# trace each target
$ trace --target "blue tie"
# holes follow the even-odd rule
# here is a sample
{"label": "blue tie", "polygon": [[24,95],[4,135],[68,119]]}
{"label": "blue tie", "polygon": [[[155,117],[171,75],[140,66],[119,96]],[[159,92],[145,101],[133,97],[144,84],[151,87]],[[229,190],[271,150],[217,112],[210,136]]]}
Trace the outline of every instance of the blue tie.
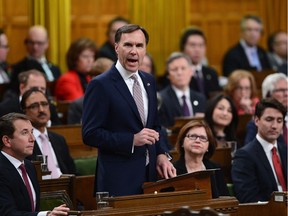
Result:
{"label": "blue tie", "polygon": [[253,66],[257,68],[257,71],[261,71],[262,67],[261,69],[261,64],[258,57],[257,51],[256,49],[251,51],[252,61],[252,65],[250,66]]}

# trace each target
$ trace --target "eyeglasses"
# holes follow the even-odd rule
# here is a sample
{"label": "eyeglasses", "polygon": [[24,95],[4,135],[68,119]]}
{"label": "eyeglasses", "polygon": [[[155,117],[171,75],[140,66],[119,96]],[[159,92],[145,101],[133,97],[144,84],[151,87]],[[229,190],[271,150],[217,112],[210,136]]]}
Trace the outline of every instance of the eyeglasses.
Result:
{"label": "eyeglasses", "polygon": [[33,103],[25,108],[27,109],[31,109],[29,110],[35,111],[39,109],[41,105],[44,109],[47,109],[49,105],[50,104],[46,101],[41,101],[43,102],[37,102]]}
{"label": "eyeglasses", "polygon": [[42,46],[46,44],[46,41],[35,41],[27,40],[24,42],[28,45],[35,46],[33,45]]}
{"label": "eyeglasses", "polygon": [[278,89],[274,89],[273,92],[275,93],[279,92],[286,93],[288,92],[288,89],[286,88],[280,88]]}
{"label": "eyeglasses", "polygon": [[191,140],[197,140],[198,137],[200,141],[203,142],[208,142],[208,138],[205,136],[199,135],[201,136],[194,134],[189,134],[185,136]]}
{"label": "eyeglasses", "polygon": [[251,89],[251,87],[247,87],[246,85],[246,87],[238,86],[236,88],[237,91],[250,91]]}

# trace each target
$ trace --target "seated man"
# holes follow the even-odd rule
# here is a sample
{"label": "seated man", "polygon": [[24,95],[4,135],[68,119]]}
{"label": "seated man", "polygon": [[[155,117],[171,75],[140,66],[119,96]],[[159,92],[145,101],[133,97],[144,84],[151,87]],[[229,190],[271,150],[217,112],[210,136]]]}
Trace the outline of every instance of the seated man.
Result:
{"label": "seated man", "polygon": [[248,70],[248,71],[252,70],[263,71],[261,70],[271,69],[268,59],[266,51],[258,45],[260,40],[263,29],[263,25],[262,20],[257,16],[251,15],[247,15],[242,18],[240,26],[241,30],[241,38],[239,42],[227,51],[224,57],[223,62],[223,75],[227,77],[235,70],[240,69]]}
{"label": "seated man", "polygon": [[47,30],[42,26],[37,25],[30,27],[27,36],[24,42],[26,46],[27,54],[23,59],[14,65],[13,64],[11,79],[11,89],[16,93],[20,93],[18,88],[19,84],[18,80],[18,76],[21,72],[33,69],[37,70],[44,74],[47,80],[51,82],[56,80],[60,77],[61,73],[59,67],[47,61],[45,54],[49,46],[49,42]]}
{"label": "seated man", "polygon": [[62,174],[75,174],[76,170],[74,162],[70,155],[69,150],[64,137],[56,133],[47,131],[46,125],[50,118],[50,113],[48,100],[46,95],[41,91],[36,88],[32,88],[27,91],[24,94],[21,101],[21,107],[23,111],[26,115],[30,117],[33,128],[33,134],[36,140],[36,144],[34,147],[33,153],[28,159],[32,160],[36,160],[36,155],[43,155],[48,156],[48,169],[52,172],[51,175],[52,178],[58,178]]}
{"label": "seated man", "polygon": [[180,50],[191,58],[192,63],[192,67],[194,74],[191,80],[190,85],[191,89],[192,89],[203,94],[208,98],[212,95],[222,90],[219,85],[217,71],[211,67],[203,65],[203,59],[205,59],[206,53],[206,38],[204,34],[200,29],[194,28],[189,28],[184,31],[181,37],[180,42]]}
{"label": "seated man", "polygon": [[176,52],[171,54],[167,61],[166,65],[168,73],[168,77],[170,81],[170,85],[160,91],[162,103],[159,110],[159,117],[161,125],[165,127],[172,127],[175,123],[175,117],[191,116],[200,115],[204,116],[205,107],[206,99],[204,95],[195,91],[190,88],[189,84],[192,77],[193,73],[191,66],[191,62],[190,58],[186,55],[180,52]]}
{"label": "seated man", "polygon": [[27,116],[17,113],[10,113],[0,118],[0,146],[1,150],[0,157],[0,215],[14,216],[18,215],[33,216],[68,215],[69,208],[66,207],[65,204],[59,206],[55,208],[50,212],[39,212],[40,202],[40,188],[38,182],[35,168],[31,162],[24,158],[32,154],[35,139],[33,135],[33,128]]}
{"label": "seated man", "polygon": [[[0,116],[13,112],[22,113],[22,111],[20,107],[20,101],[24,92],[28,90],[33,87],[35,87],[42,91],[44,94],[46,91],[46,87],[47,85],[46,80],[44,74],[36,70],[30,70],[21,73],[18,78],[20,83],[18,89],[19,87],[20,94],[18,95],[14,95],[14,94],[4,100],[0,103]],[[48,126],[54,125],[58,125],[60,124],[60,120],[58,117],[55,106],[54,105],[50,103],[49,105],[51,114],[51,122],[49,119]]]}
{"label": "seated man", "polygon": [[261,100],[256,106],[255,115],[255,123],[258,129],[258,132],[255,139],[242,148],[238,149],[233,160],[232,169],[232,178],[235,194],[240,203],[245,203],[263,201],[269,201],[273,191],[287,191],[287,146],[276,141],[282,131],[284,119],[287,111],[283,105],[278,101],[271,98]]}

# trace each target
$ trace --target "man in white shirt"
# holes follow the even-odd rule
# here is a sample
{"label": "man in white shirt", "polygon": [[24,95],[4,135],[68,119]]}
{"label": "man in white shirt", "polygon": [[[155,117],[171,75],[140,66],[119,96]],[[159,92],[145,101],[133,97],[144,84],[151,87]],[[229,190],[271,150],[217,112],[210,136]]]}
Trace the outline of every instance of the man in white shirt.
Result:
{"label": "man in white shirt", "polygon": [[255,123],[258,128],[258,132],[255,139],[237,151],[233,160],[232,169],[232,177],[235,193],[238,200],[242,203],[262,201],[266,201],[270,200],[271,194],[274,191],[287,191],[287,145],[277,142],[277,139],[283,130],[284,118],[286,115],[286,108],[278,101],[272,98],[262,99],[256,106],[255,115]]}
{"label": "man in white shirt", "polygon": [[39,212],[40,198],[40,188],[37,179],[35,168],[31,162],[24,158],[32,154],[35,139],[33,135],[33,127],[27,116],[17,113],[10,113],[0,118],[0,135],[1,139],[0,144],[1,149],[0,158],[0,215],[10,215],[8,216],[16,215],[39,216],[62,215],[67,215],[67,213],[70,209],[64,204],[54,208],[51,212]]}

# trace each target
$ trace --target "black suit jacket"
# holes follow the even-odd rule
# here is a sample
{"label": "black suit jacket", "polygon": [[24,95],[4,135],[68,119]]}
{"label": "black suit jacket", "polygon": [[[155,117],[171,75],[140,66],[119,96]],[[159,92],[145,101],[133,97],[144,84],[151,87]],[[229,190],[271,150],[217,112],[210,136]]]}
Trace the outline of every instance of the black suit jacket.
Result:
{"label": "black suit jacket", "polygon": [[[219,85],[218,77],[217,73],[213,68],[205,66],[202,66],[203,81],[205,90],[205,94],[206,98],[208,98],[212,95],[209,95],[214,92],[221,91],[221,87]],[[199,92],[199,90],[196,78],[193,76],[190,82],[190,88],[198,92]]]}
{"label": "black suit jacket", "polygon": [[[176,95],[176,94],[171,86],[171,84],[164,89],[160,91],[162,102],[161,106],[159,110],[159,119],[162,126],[166,127],[170,127],[174,125],[175,123],[175,117],[179,117],[183,116],[182,109],[182,108]],[[204,96],[204,95],[192,90],[190,90],[190,98],[193,109],[194,114],[197,113],[203,113],[205,112],[206,104],[206,100]]]}
{"label": "black suit jacket", "polygon": [[[48,136],[55,154],[61,171],[64,174],[76,174],[76,170],[74,162],[71,156],[66,142],[64,137],[63,136],[50,131],[48,131]],[[36,156],[42,154],[37,143],[35,142],[33,153],[30,157],[27,157],[27,159],[32,160],[36,160]]]}
{"label": "black suit jacket", "polygon": [[[217,164],[209,160],[205,159],[203,159],[203,162],[207,170],[208,169],[218,169],[220,170],[216,170],[214,175],[212,176],[211,177],[211,182],[212,198],[217,198],[220,196],[229,196],[229,192],[224,178],[224,175],[221,169],[220,165]],[[183,156],[181,156],[174,164],[175,169],[176,167],[177,175],[187,174],[187,169],[185,164],[185,160]]]}
{"label": "black suit jacket", "polygon": [[[35,69],[45,74],[45,72],[40,63],[37,61],[33,59],[26,57],[23,59],[14,65],[13,64],[12,71],[10,86],[10,89],[14,91],[19,94],[19,85],[18,76],[21,72],[26,71],[33,69]],[[50,62],[49,61],[47,65],[48,65],[56,81],[60,76],[61,74],[59,67],[55,65],[54,65]]]}
{"label": "black suit jacket", "polygon": [[116,62],[118,58],[116,53],[115,51],[115,47],[111,45],[109,41],[106,41],[100,48],[97,56],[99,57],[97,58],[103,57],[108,58],[115,62]]}
{"label": "black suit jacket", "polygon": [[[15,97],[8,98],[1,102],[0,105],[0,116],[13,112],[19,113],[23,113],[23,112],[20,107],[19,96],[15,96]],[[52,104],[50,104],[50,109],[51,117],[50,117],[52,125],[60,125],[61,123],[61,122],[57,114],[57,112],[55,106]]]}
{"label": "black suit jacket", "polygon": [[[240,43],[237,43],[236,45],[229,50],[228,51],[225,55],[223,61],[223,75],[228,77],[232,71],[236,70],[237,69],[252,70],[256,70],[256,68],[251,66],[250,66],[248,58],[245,53],[244,49]],[[258,55],[262,68],[262,70],[271,69],[270,65],[266,51],[262,48],[258,46],[257,49]]]}
{"label": "black suit jacket", "polygon": [[35,216],[38,214],[40,201],[40,188],[37,179],[36,171],[34,165],[30,161],[26,160],[24,162],[26,169],[28,175],[31,181],[36,194],[36,208],[35,212],[32,212],[30,198],[26,187],[19,173],[15,168],[13,164],[0,152],[0,216]]}
{"label": "black suit jacket", "polygon": [[[232,177],[235,194],[239,202],[243,203],[263,201],[266,201],[270,200],[273,191],[278,191],[277,184],[270,164],[268,160],[265,152],[259,141],[255,138],[254,140],[243,147],[238,149],[233,160],[232,169]],[[285,180],[287,181],[287,146],[278,142],[277,148],[279,153]]]}

